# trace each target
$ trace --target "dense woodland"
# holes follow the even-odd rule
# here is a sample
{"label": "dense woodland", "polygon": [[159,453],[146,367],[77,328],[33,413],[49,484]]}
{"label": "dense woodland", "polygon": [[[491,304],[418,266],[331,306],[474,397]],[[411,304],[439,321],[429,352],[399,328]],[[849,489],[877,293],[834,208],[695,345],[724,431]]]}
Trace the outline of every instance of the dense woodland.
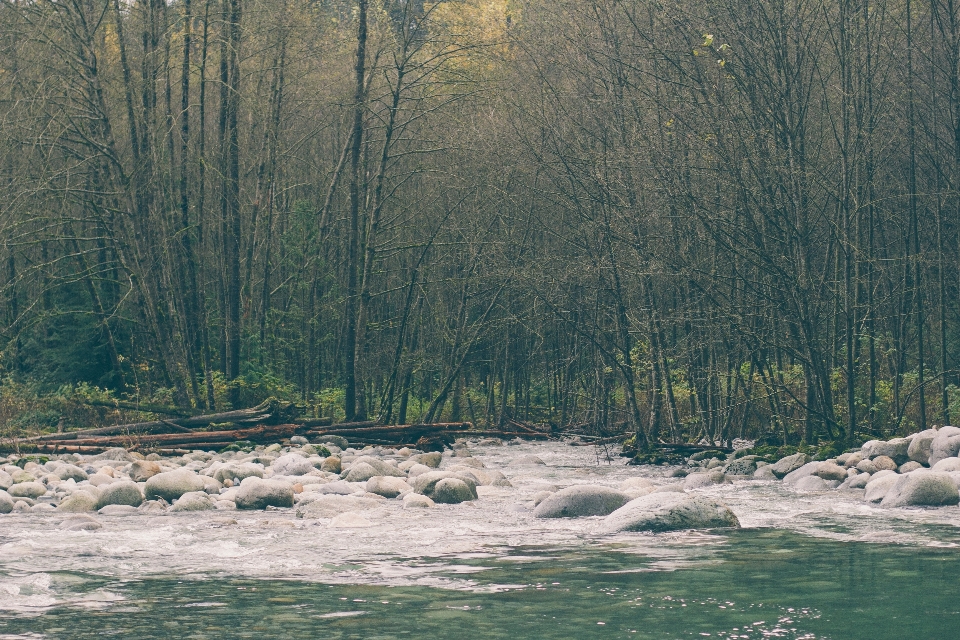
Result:
{"label": "dense woodland", "polygon": [[960,6],[952,0],[705,0],[701,2],[542,0],[1,0],[0,5],[0,309],[3,393],[49,393],[78,384],[123,398],[203,410],[248,406],[270,395],[300,400],[316,414],[393,423],[463,420],[495,425],[515,420],[638,432],[639,442],[760,437],[795,441],[852,440],[948,423],[960,410],[960,214]]}

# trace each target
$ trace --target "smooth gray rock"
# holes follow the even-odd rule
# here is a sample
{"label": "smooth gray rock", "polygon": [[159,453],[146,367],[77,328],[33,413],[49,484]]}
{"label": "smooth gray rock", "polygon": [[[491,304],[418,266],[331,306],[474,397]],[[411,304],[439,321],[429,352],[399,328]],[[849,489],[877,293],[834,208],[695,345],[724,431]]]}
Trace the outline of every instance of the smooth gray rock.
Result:
{"label": "smooth gray rock", "polygon": [[271,466],[273,473],[277,475],[300,476],[311,473],[315,469],[312,463],[306,458],[293,452],[279,457],[275,460]]}
{"label": "smooth gray rock", "polygon": [[411,492],[403,497],[403,509],[420,508],[427,508],[434,507],[435,505],[434,501],[429,497],[419,494]]}
{"label": "smooth gray rock", "polygon": [[432,497],[433,492],[437,484],[442,480],[448,478],[456,478],[461,480],[470,485],[473,493],[476,494],[476,485],[473,479],[465,475],[447,471],[433,471],[419,475],[413,479],[412,485],[415,492]]}
{"label": "smooth gray rock", "polygon": [[296,518],[331,518],[345,512],[372,509],[381,505],[383,501],[357,496],[349,496],[329,494],[313,496],[309,501],[303,499],[296,507]]}
{"label": "smooth gray rock", "polygon": [[944,426],[939,429],[931,444],[931,452],[928,461],[929,466],[933,467],[936,463],[945,458],[956,457],[960,448],[960,428],[949,426]]}
{"label": "smooth gray rock", "polygon": [[781,479],[793,471],[810,462],[810,457],[802,452],[785,457],[770,466],[770,468],[776,478]]}
{"label": "smooth gray rock", "polygon": [[933,441],[937,434],[937,430],[933,429],[928,429],[913,435],[908,448],[908,456],[910,460],[920,463],[922,465],[928,465]]}
{"label": "smooth gray rock", "polygon": [[195,472],[185,469],[160,473],[147,479],[145,487],[144,494],[147,500],[158,498],[171,502],[186,493],[199,491],[203,491],[204,487],[203,481]]}
{"label": "smooth gray rock", "polygon": [[543,499],[536,507],[533,512],[533,516],[537,518],[562,518],[596,516],[605,516],[615,511],[630,501],[629,496],[622,492],[600,485],[575,485],[556,492]]}
{"label": "smooth gray rock", "polygon": [[893,486],[887,493],[881,503],[881,507],[928,506],[956,505],[960,502],[960,494],[950,474],[931,471],[921,471],[898,476]]}
{"label": "smooth gray rock", "polygon": [[0,514],[6,514],[11,512],[14,508],[14,501],[10,495],[6,492],[0,489]]}
{"label": "smooth gray rock", "polygon": [[413,490],[402,478],[390,476],[375,476],[367,480],[366,487],[366,492],[380,495],[386,498],[395,498],[401,494]]}
{"label": "smooth gray rock", "polygon": [[897,471],[900,474],[904,474],[909,473],[916,470],[924,468],[922,464],[911,460],[901,465]]}
{"label": "smooth gray rock", "polygon": [[236,495],[236,504],[239,509],[253,509],[262,510],[269,506],[278,507],[292,507],[294,503],[294,492],[291,486],[284,482],[276,480],[266,480],[250,476],[242,481]]}
{"label": "smooth gray rock", "polygon": [[753,475],[757,468],[756,461],[752,459],[741,458],[733,461],[727,465],[724,471],[726,474],[735,475]]}
{"label": "smooth gray rock", "polygon": [[430,496],[435,503],[444,504],[457,504],[468,501],[478,499],[475,486],[470,484],[459,478],[445,478],[437,482]]}
{"label": "smooth gray rock", "polygon": [[862,473],[875,474],[878,470],[877,468],[871,460],[862,460],[854,467]]}
{"label": "smooth gray rock", "polygon": [[650,531],[657,532],[704,528],[739,528],[740,524],[736,516],[725,504],[702,494],[653,493],[631,501],[606,517],[601,528],[605,532],[610,533],[624,531]]}
{"label": "smooth gray rock", "polygon": [[906,438],[895,438],[888,441],[874,440],[867,442],[860,448],[864,458],[873,459],[879,456],[885,456],[894,460],[899,465],[909,460],[908,453],[910,443],[910,439]]}
{"label": "smooth gray rock", "polygon": [[790,485],[794,485],[802,479],[806,477],[811,476],[819,469],[821,462],[813,461],[805,464],[789,473],[782,478],[784,483]]}
{"label": "smooth gray rock", "polygon": [[365,490],[365,484],[361,483],[353,483],[340,480],[321,485],[315,490],[311,491],[312,493],[342,495],[350,495]]}
{"label": "smooth gray rock", "polygon": [[878,502],[882,501],[901,476],[894,473],[884,475],[874,474],[879,477],[873,477],[865,486],[865,499],[870,502]]}
{"label": "smooth gray rock", "polygon": [[181,512],[204,511],[216,509],[215,502],[208,493],[202,491],[187,493],[181,496],[172,506],[169,510],[171,512]]}
{"label": "smooth gray rock", "polygon": [[125,449],[121,447],[118,447],[109,449],[102,453],[85,459],[90,462],[97,461],[111,461],[134,462],[136,459]]}
{"label": "smooth gray rock", "polygon": [[95,531],[103,528],[101,523],[91,516],[78,513],[77,515],[67,518],[60,524],[60,528],[69,531]]}
{"label": "smooth gray rock", "polygon": [[98,510],[109,505],[122,505],[134,507],[138,507],[142,503],[144,498],[139,486],[133,482],[120,481],[105,486],[101,489],[97,504]]}
{"label": "smooth gray rock", "polygon": [[753,477],[760,480],[773,480],[777,479],[775,475],[772,470],[771,466],[767,465],[759,468],[754,472]]}
{"label": "smooth gray rock", "polygon": [[[793,483],[794,487],[799,491],[825,491],[831,489],[835,485],[822,478],[815,475],[808,475]],[[838,480],[833,483],[839,484]]]}
{"label": "smooth gray rock", "polygon": [[938,472],[950,473],[951,472],[960,471],[960,458],[946,458],[941,460],[932,466],[931,470]]}
{"label": "smooth gray rock", "polygon": [[714,471],[703,473],[692,473],[686,476],[683,483],[684,489],[688,490],[725,483],[727,480],[725,474],[721,471]]}
{"label": "smooth gray rock", "polygon": [[137,508],[129,505],[112,504],[101,508],[96,512],[100,515],[109,516],[122,516],[137,515],[141,512]]}
{"label": "smooth gray rock", "polygon": [[81,482],[89,478],[88,474],[81,468],[75,465],[66,464],[58,467],[54,474],[62,480],[67,480],[72,479],[77,482]]}
{"label": "smooth gray rock", "polygon": [[430,452],[411,456],[409,460],[435,469],[439,467],[442,460],[442,454],[439,452]]}
{"label": "smooth gray rock", "polygon": [[77,491],[61,501],[58,507],[58,511],[65,512],[91,512],[97,510],[97,506],[98,498],[86,491]]}
{"label": "smooth gray rock", "polygon": [[233,480],[237,479],[241,481],[249,477],[263,478],[264,470],[262,466],[254,463],[239,463],[225,466],[215,470],[213,478],[222,483],[226,480]]}
{"label": "smooth gray rock", "polygon": [[896,471],[899,465],[897,463],[893,458],[883,455],[874,457],[871,461],[875,468],[879,471],[887,470]]}
{"label": "smooth gray rock", "polygon": [[11,486],[7,491],[11,497],[24,497],[34,499],[44,495],[47,491],[47,487],[39,482],[25,482]]}
{"label": "smooth gray rock", "polygon": [[861,473],[849,477],[845,482],[841,484],[841,488],[852,489],[861,489],[865,488],[870,479],[870,474],[865,473]]}
{"label": "smooth gray rock", "polygon": [[828,481],[844,481],[848,476],[847,469],[836,464],[825,462],[821,462],[815,471],[813,475]]}
{"label": "smooth gray rock", "polygon": [[555,492],[551,491],[539,491],[533,495],[533,506],[535,507],[542,503],[546,499],[550,497]]}
{"label": "smooth gray rock", "polygon": [[364,482],[374,477],[383,475],[377,468],[366,462],[359,462],[357,463],[352,463],[349,469],[341,474],[344,480],[348,482]]}

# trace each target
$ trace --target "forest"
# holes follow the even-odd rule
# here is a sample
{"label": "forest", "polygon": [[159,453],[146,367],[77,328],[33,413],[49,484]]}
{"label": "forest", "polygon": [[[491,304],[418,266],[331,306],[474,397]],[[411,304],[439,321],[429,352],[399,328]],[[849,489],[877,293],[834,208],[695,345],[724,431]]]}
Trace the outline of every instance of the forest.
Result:
{"label": "forest", "polygon": [[62,425],[64,398],[82,397],[177,407],[195,413],[253,406],[270,396],[303,404],[311,415],[393,424],[465,421],[488,426],[515,421],[637,435],[637,444],[762,438],[778,442],[859,441],[946,425],[960,412],[960,6],[952,0],[704,0],[696,3],[640,0],[1,0],[0,6],[0,417],[5,429]]}

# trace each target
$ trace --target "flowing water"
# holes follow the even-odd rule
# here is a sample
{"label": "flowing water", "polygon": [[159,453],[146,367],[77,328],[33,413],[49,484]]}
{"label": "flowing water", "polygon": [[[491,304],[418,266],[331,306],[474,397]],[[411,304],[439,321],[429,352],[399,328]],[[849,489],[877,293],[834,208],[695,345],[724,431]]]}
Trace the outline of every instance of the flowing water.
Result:
{"label": "flowing water", "polygon": [[[291,512],[207,512],[159,516],[99,517],[103,529],[78,531],[62,529],[63,516],[28,513],[0,516],[0,638],[69,638],[99,635],[146,638],[309,638],[508,638],[777,638],[888,639],[960,637],[960,602],[955,593],[960,570],[960,508],[881,510],[848,493],[799,494],[779,483],[741,482],[702,490],[723,499],[741,519],[743,530],[655,534],[599,535],[599,518],[540,520],[530,517],[530,497],[541,489],[578,483],[616,484],[638,474],[664,483],[663,469],[626,467],[619,459],[607,460],[594,449],[551,444],[530,444],[514,447],[471,447],[476,457],[507,474],[515,488],[480,487],[479,502],[404,511],[396,500],[363,514],[374,527],[334,529],[329,520],[297,520]],[[547,465],[508,466],[508,461],[530,454],[539,455]]]}

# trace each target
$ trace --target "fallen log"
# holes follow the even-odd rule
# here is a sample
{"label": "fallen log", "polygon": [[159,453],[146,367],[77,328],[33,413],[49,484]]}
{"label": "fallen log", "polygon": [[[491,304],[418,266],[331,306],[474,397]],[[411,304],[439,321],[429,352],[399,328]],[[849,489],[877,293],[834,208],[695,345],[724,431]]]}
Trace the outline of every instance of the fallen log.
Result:
{"label": "fallen log", "polygon": [[261,426],[249,429],[237,430],[182,433],[135,436],[113,436],[55,441],[46,441],[47,444],[106,447],[122,446],[131,447],[152,444],[188,444],[194,442],[221,442],[226,443],[238,441],[258,441],[284,439],[295,435],[305,428],[298,425],[278,425],[274,426]]}

